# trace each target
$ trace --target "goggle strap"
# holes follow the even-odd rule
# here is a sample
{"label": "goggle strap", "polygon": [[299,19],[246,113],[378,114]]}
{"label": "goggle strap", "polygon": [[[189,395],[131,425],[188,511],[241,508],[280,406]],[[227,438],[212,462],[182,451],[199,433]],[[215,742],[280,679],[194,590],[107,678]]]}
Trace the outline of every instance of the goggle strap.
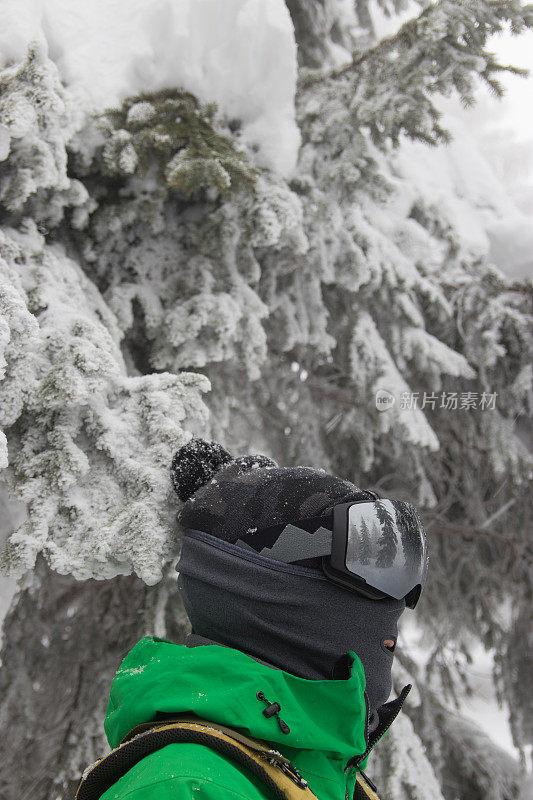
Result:
{"label": "goggle strap", "polygon": [[283,524],[251,531],[235,542],[235,545],[248,549],[265,557],[286,563],[292,563],[305,559],[331,555],[333,517],[332,513],[318,517],[310,518],[293,523]]}

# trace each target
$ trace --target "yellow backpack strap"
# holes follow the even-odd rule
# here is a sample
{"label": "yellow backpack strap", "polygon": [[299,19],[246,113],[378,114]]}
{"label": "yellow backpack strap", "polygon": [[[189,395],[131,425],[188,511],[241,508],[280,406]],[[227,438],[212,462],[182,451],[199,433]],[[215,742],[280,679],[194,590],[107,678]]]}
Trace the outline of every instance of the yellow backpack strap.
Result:
{"label": "yellow backpack strap", "polygon": [[357,774],[353,800],[380,800],[380,799],[374,787],[368,781],[368,779],[359,772]]}
{"label": "yellow backpack strap", "polygon": [[181,718],[177,721],[169,720],[163,723],[150,723],[137,727],[122,741],[120,745],[86,771],[81,779],[76,795],[76,800],[96,800],[145,756],[169,744],[183,742],[196,743],[208,746],[247,769],[263,782],[277,800],[318,800],[305,780],[287,758],[260,740],[251,738],[229,728],[205,720]]}

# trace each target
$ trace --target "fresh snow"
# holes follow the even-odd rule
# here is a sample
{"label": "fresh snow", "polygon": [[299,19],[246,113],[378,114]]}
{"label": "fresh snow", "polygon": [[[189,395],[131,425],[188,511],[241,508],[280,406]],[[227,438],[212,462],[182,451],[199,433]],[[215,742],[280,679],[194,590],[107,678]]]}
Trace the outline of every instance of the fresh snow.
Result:
{"label": "fresh snow", "polygon": [[289,175],[295,166],[300,139],[294,116],[294,98],[297,72],[296,49],[291,19],[284,0],[105,0],[3,0],[0,34],[0,67],[11,61],[23,60],[30,41],[44,42],[70,92],[84,110],[99,110],[119,104],[125,97],[148,91],[180,86],[192,92],[204,101],[215,101],[223,115],[243,122],[242,141],[257,152],[256,162],[283,175]]}

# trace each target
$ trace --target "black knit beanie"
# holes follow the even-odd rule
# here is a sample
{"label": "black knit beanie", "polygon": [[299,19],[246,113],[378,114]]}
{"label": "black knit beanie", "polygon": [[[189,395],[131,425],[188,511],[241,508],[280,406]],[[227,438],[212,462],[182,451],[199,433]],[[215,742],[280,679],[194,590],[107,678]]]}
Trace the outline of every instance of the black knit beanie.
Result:
{"label": "black knit beanie", "polygon": [[246,533],[269,526],[293,523],[325,513],[337,504],[374,498],[372,493],[358,489],[354,484],[310,467],[280,467],[264,454],[233,458],[220,444],[194,439],[177,452],[172,463],[171,474],[174,487],[184,504],[178,516],[179,522],[188,533],[183,538],[181,557],[178,566],[181,595],[195,635],[237,649],[307,679],[330,679],[335,662],[349,649],[359,654],[365,670],[370,709],[374,711],[387,700],[390,691],[393,654],[383,646],[384,637],[396,639],[398,619],[406,603],[392,599],[372,600],[345,589],[327,579],[321,570],[321,558],[286,564],[245,551],[235,543]]}
{"label": "black knit beanie", "polygon": [[305,467],[278,467],[272,459],[263,455],[250,455],[234,458],[219,443],[193,439],[176,453],[172,462],[171,475],[175,490],[184,504],[179,515],[179,521],[183,527],[197,529],[228,542],[235,542],[249,531],[278,524],[290,523],[310,517],[318,516],[340,503],[373,498],[369,492],[359,490],[354,484],[316,469]]}

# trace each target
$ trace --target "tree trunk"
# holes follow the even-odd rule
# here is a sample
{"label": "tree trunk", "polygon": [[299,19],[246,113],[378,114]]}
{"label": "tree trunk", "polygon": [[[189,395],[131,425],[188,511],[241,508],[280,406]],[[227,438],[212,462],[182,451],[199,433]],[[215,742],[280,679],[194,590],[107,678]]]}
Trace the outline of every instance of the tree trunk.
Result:
{"label": "tree trunk", "polygon": [[109,581],[77,581],[71,577],[54,574],[42,559],[38,565],[32,587],[23,591],[5,621],[0,676],[0,725],[3,732],[0,743],[0,796],[6,800],[60,800],[73,798],[81,772],[106,750],[103,722],[111,680],[123,657],[142,635],[150,633],[182,642],[188,630],[188,623],[178,594],[176,581],[169,577],[155,587],[148,587],[135,577],[119,577]]}

